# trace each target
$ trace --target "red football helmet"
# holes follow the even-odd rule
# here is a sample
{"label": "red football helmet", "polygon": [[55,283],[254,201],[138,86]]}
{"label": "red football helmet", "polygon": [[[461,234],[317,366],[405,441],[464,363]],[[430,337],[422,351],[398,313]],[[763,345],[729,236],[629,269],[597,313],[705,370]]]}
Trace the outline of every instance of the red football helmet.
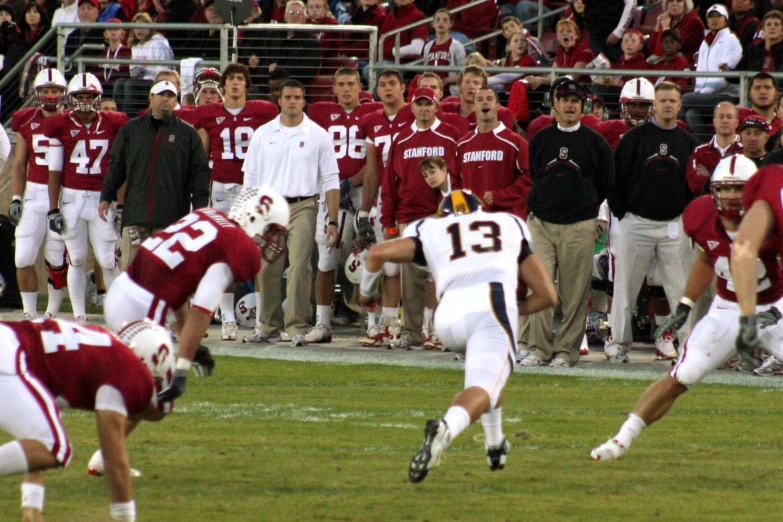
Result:
{"label": "red football helmet", "polygon": [[715,169],[711,179],[711,190],[715,205],[721,217],[731,221],[739,221],[744,213],[744,207],[741,195],[729,197],[723,194],[724,190],[731,187],[742,189],[747,181],[757,170],[756,164],[750,159],[740,154],[735,154],[722,160]]}

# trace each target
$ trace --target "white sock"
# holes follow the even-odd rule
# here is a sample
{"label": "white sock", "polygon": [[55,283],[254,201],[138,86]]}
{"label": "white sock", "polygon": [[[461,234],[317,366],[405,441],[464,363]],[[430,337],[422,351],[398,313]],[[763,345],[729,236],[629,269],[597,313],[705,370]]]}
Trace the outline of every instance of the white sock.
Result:
{"label": "white sock", "polygon": [[504,438],[504,435],[502,429],[502,407],[495,408],[488,413],[482,414],[481,419],[485,434],[486,444],[489,447],[495,447],[500,445]]}
{"label": "white sock", "polygon": [[658,326],[662,324],[667,320],[667,316],[663,316],[655,315],[655,324]]}
{"label": "white sock", "polygon": [[31,508],[43,511],[45,492],[45,487],[39,484],[23,482],[21,486],[21,508]]}
{"label": "white sock", "polygon": [[322,324],[325,326],[329,327],[331,323],[331,305],[316,305],[316,324]]}
{"label": "white sock", "polygon": [[378,324],[378,316],[377,312],[368,312],[367,319],[368,330],[370,327]]}
{"label": "white sock", "polygon": [[34,292],[20,292],[22,300],[23,306],[23,312],[28,314],[34,318],[37,317],[37,303],[38,291]]}
{"label": "white sock", "polygon": [[48,286],[48,300],[46,312],[56,317],[59,313],[62,301],[64,297],[64,289],[55,289],[50,283]]}
{"label": "white sock", "polygon": [[85,265],[73,266],[69,267],[67,278],[70,298],[73,310],[74,318],[82,316],[86,317],[86,304],[85,300],[87,276],[86,275]]}
{"label": "white sock", "polygon": [[27,459],[21,444],[17,441],[11,441],[0,447],[0,476],[5,475],[9,475],[25,473],[28,471],[28,464]]}
{"label": "white sock", "polygon": [[626,448],[630,447],[633,440],[635,440],[647,426],[645,422],[638,415],[631,413],[620,429],[615,439]]}
{"label": "white sock", "polygon": [[260,329],[261,327],[260,315],[261,313],[261,296],[260,292],[256,291],[257,292],[254,292],[256,300],[256,327]]}
{"label": "white sock", "polygon": [[398,317],[398,311],[397,307],[382,307],[382,314],[383,316],[392,318],[397,319]]}
{"label": "white sock", "polygon": [[470,416],[466,409],[460,406],[452,406],[447,411],[442,420],[447,423],[451,441],[455,438],[470,425]]}
{"label": "white sock", "polygon": [[234,298],[234,292],[230,293],[224,292],[221,296],[219,303],[220,308],[221,312],[221,323],[236,322],[235,312],[233,304]]}
{"label": "white sock", "polygon": [[434,309],[425,307],[424,309],[423,316],[423,325],[426,329],[426,327],[430,327],[433,325],[433,321]]}
{"label": "white sock", "polygon": [[120,267],[116,266],[110,269],[103,268],[104,282],[105,286],[105,290],[108,291],[113,283],[119,276],[121,273]]}

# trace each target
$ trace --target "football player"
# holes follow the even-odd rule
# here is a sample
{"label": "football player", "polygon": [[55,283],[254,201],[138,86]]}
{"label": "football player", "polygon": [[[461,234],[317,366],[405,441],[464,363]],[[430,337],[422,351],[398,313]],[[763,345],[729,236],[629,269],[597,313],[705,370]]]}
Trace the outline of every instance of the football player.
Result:
{"label": "football player", "polygon": [[[225,101],[200,106],[192,112],[192,122],[202,140],[205,152],[209,155],[212,168],[210,178],[211,182],[210,205],[224,213],[228,212],[242,187],[243,179],[242,167],[250,140],[256,129],[275,118],[279,112],[273,103],[261,100],[247,101],[247,95],[251,85],[250,73],[243,64],[229,64],[219,78],[218,91],[225,94]],[[226,289],[220,300],[222,327],[221,341],[234,341],[237,337],[237,328],[234,307],[234,292],[233,287]],[[202,96],[207,88],[214,88],[214,74],[210,73],[200,85]],[[199,75],[206,76],[203,70]]]}
{"label": "football player", "polygon": [[72,457],[71,443],[60,418],[59,404],[65,403],[71,408],[95,412],[100,447],[105,459],[105,469],[111,502],[111,515],[114,520],[135,521],[135,506],[131,489],[131,471],[125,446],[125,439],[142,420],[161,420],[172,406],[159,401],[156,394],[171,380],[174,354],[170,335],[165,329],[148,322],[132,323],[115,337],[97,326],[85,326],[59,320],[43,319],[10,323],[0,322],[0,384],[0,428],[16,439],[0,446],[0,475],[26,474],[22,484],[22,507],[24,520],[41,521],[44,502],[44,470],[68,466]]}
{"label": "football player", "polygon": [[[737,271],[729,268],[729,260],[733,247],[731,238],[737,235],[744,212],[743,189],[748,190],[755,179],[756,166],[751,160],[741,155],[735,155],[720,161],[711,180],[712,195],[704,195],[691,202],[686,208],[683,216],[684,230],[698,246],[698,252],[682,298],[674,313],[658,330],[677,330],[684,325],[696,301],[709,287],[714,277],[717,276],[717,293],[707,315],[698,322],[684,345],[680,357],[667,375],[649,387],[616,435],[605,443],[593,449],[590,455],[595,460],[612,460],[621,457],[645,428],[665,415],[679,396],[683,394],[738,352],[734,340],[741,328],[738,323],[740,312]],[[760,320],[765,327],[757,338],[777,357],[783,356],[783,323],[775,324],[781,316],[779,310],[783,293],[783,274],[777,262],[780,246],[779,238],[773,237],[761,244],[753,261],[753,306],[750,310],[750,317],[756,320],[754,313],[759,312]],[[775,193],[779,205],[779,189]]]}
{"label": "football player", "polygon": [[[381,109],[383,104],[377,102],[361,104],[359,96],[362,86],[358,69],[345,67],[337,70],[334,76],[333,90],[338,102],[317,102],[311,105],[308,111],[308,117],[328,132],[332,137],[339,170],[341,196],[342,200],[338,223],[339,236],[342,241],[350,241],[354,234],[353,212],[362,206],[362,189],[366,160],[366,143],[360,132],[359,121],[363,116]],[[307,343],[331,343],[331,306],[334,298],[337,266],[339,262],[341,250],[339,244],[332,247],[328,246],[325,232],[328,219],[325,196],[321,195],[316,230],[316,241],[319,251],[318,272],[316,278],[315,298],[316,302],[316,323],[305,336]]]}
{"label": "football player", "polygon": [[207,105],[220,103],[224,101],[224,94],[221,80],[222,76],[220,72],[212,68],[205,68],[195,75],[193,82],[193,88],[197,106]]}
{"label": "football player", "polygon": [[14,194],[9,212],[10,218],[18,222],[15,232],[15,261],[17,269],[17,279],[23,303],[23,314],[20,320],[31,320],[37,317],[38,278],[35,268],[35,263],[42,244],[46,238],[44,254],[49,275],[48,302],[45,317],[52,318],[58,315],[67,282],[67,265],[65,257],[65,244],[60,236],[49,230],[46,215],[50,208],[48,187],[49,177],[47,157],[47,140],[43,132],[44,120],[63,111],[67,85],[64,76],[57,69],[44,69],[35,77],[34,86],[36,106],[18,110],[12,116],[12,128],[22,139],[17,140],[12,169],[12,194]]}
{"label": "football player", "polygon": [[[534,313],[554,305],[557,299],[556,291],[540,260],[531,252],[527,227],[520,218],[506,213],[483,213],[478,198],[466,191],[456,190],[445,197],[438,207],[438,219],[424,219],[407,228],[403,238],[376,245],[370,249],[361,284],[362,305],[374,307],[383,262],[414,263],[426,267],[434,274],[440,304],[436,312],[435,325],[438,335],[446,347],[465,353],[465,389],[453,399],[444,418],[427,420],[423,446],[410,462],[409,480],[420,483],[438,462],[452,440],[480,417],[484,427],[488,462],[491,470],[504,469],[509,446],[502,432],[501,404],[503,387],[514,367],[516,351],[517,315]],[[526,290],[519,292],[520,280],[532,292],[517,304],[517,294],[526,295]]]}
{"label": "football player", "polygon": [[103,179],[108,171],[109,151],[119,128],[129,120],[124,113],[99,111],[102,93],[101,83],[90,73],[78,74],[69,82],[67,91],[71,112],[56,114],[44,120],[43,133],[49,141],[48,158],[49,180],[49,228],[62,237],[68,250],[69,268],[67,276],[70,298],[76,323],[86,323],[86,293],[87,279],[85,266],[88,250],[88,243],[92,245],[96,260],[103,269],[105,285],[108,289],[119,274],[115,250],[118,235],[115,224],[115,211],[110,209],[107,221],[100,218],[98,210]]}
{"label": "football player", "polygon": [[[104,309],[107,325],[116,332],[127,322],[147,318],[161,325],[171,326],[178,335],[180,345],[172,386],[161,394],[161,400],[172,400],[184,393],[187,374],[224,290],[237,281],[243,282],[255,277],[261,266],[261,258],[272,264],[284,251],[281,240],[289,221],[289,209],[286,200],[270,187],[253,187],[245,189],[239,194],[227,215],[214,208],[200,208],[143,242],[136,257],[108,291]],[[187,307],[189,297],[192,301],[188,312]]]}

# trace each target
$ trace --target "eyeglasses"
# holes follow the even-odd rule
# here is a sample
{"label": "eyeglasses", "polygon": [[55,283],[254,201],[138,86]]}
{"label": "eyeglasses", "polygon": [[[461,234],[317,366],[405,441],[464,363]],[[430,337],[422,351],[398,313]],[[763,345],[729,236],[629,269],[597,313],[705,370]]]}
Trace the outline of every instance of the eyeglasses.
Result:
{"label": "eyeglasses", "polygon": [[303,16],[304,16],[304,12],[302,11],[288,10],[286,13],[290,15]]}

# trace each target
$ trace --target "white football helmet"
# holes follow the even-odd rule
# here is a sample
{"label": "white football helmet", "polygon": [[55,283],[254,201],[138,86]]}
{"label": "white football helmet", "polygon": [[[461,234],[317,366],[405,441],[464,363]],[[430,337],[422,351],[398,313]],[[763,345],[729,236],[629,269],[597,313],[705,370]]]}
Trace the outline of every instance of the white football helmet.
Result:
{"label": "white football helmet", "polygon": [[[51,112],[55,111],[64,104],[67,85],[65,78],[59,70],[48,68],[39,72],[34,79],[33,88],[37,104],[40,108]],[[44,88],[56,88],[61,92],[57,95],[53,96],[45,96],[39,91]]]}
{"label": "white football helmet", "polygon": [[351,252],[347,258],[344,267],[346,278],[353,284],[361,284],[363,267],[366,261],[368,254],[368,250],[365,248],[360,248]]}
{"label": "white football helmet", "polygon": [[170,380],[173,369],[175,357],[175,349],[169,330],[147,319],[132,322],[126,325],[117,333],[117,337],[130,348],[149,369],[154,378],[159,378],[165,381]]}
{"label": "white football helmet", "polygon": [[213,68],[205,68],[200,71],[194,76],[193,85],[193,92],[197,101],[202,91],[205,88],[214,88],[219,94],[222,101],[224,98],[224,91],[220,84],[222,76],[218,70]]}
{"label": "white football helmet", "polygon": [[721,160],[712,175],[710,187],[715,204],[721,217],[733,221],[739,221],[744,213],[744,208],[742,197],[736,198],[731,198],[721,195],[722,189],[729,187],[742,187],[758,169],[755,162],[741,154],[736,154]]}
{"label": "white football helmet", "polygon": [[[623,87],[620,94],[621,112],[621,118],[633,127],[650,120],[653,114],[653,104],[655,97],[655,89],[652,83],[644,78],[636,78],[627,82]],[[643,108],[631,108],[625,104],[647,104],[645,113]]]}
{"label": "white football helmet", "polygon": [[[71,110],[86,112],[99,112],[103,90],[101,84],[96,76],[90,73],[83,73],[75,75],[68,84],[67,89],[68,100]],[[78,102],[76,98],[76,94],[87,93],[94,95],[92,102]]]}
{"label": "white football helmet", "polygon": [[283,254],[284,250],[282,239],[287,232],[287,226],[289,222],[290,212],[287,201],[274,189],[270,187],[246,187],[240,192],[228,213],[228,218],[238,224],[259,246],[262,256],[268,263],[272,263]]}
{"label": "white football helmet", "polygon": [[250,292],[239,299],[235,307],[235,314],[237,325],[245,327],[253,327],[256,323],[257,305],[256,300],[256,296],[254,292]]}

